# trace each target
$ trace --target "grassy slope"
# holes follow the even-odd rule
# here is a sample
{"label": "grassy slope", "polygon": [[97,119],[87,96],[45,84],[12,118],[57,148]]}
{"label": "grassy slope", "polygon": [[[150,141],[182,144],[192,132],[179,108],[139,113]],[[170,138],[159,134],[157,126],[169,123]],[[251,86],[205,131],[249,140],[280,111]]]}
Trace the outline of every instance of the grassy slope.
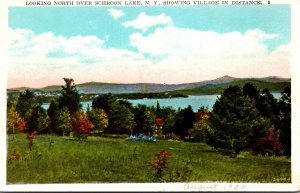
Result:
{"label": "grassy slope", "polygon": [[[22,155],[21,160],[9,159],[7,169],[7,183],[50,183],[119,182],[152,182],[151,173],[153,173],[150,163],[157,159],[153,154],[165,149],[170,152],[171,156],[164,177],[165,181],[176,181],[176,178],[170,179],[169,174],[176,171],[183,173],[191,170],[190,179],[187,181],[198,181],[205,182],[209,181],[266,182],[286,182],[290,181],[290,161],[283,157],[276,158],[264,157],[256,157],[248,155],[244,157],[232,158],[225,156],[219,154],[208,145],[200,143],[190,143],[160,140],[156,143],[152,143],[130,142],[123,139],[118,139],[91,137],[85,142],[74,141],[69,138],[60,137],[48,135],[41,135],[36,138],[32,153],[26,157]],[[25,134],[9,135],[9,156],[15,148],[19,152],[24,152],[28,147]],[[54,142],[49,148],[50,140]]]}

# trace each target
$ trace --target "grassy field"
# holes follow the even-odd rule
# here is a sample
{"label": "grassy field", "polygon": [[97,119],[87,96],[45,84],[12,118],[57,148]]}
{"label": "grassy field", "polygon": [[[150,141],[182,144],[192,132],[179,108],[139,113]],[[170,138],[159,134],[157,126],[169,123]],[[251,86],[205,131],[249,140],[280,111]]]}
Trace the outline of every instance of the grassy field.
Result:
{"label": "grassy field", "polygon": [[[8,148],[7,183],[70,183],[125,182],[154,182],[154,170],[150,163],[158,159],[153,155],[163,150],[167,150],[170,154],[166,168],[163,173],[162,181],[171,182],[181,181],[216,182],[290,182],[291,170],[291,165],[290,160],[284,157],[274,157],[252,156],[244,152],[234,158],[219,154],[218,152],[208,145],[201,143],[191,143],[175,141],[160,140],[156,143],[131,142],[127,141],[123,138],[111,138],[89,137],[86,142],[75,141],[71,138],[48,135],[38,135],[34,141],[31,152],[26,156],[24,151],[28,150],[28,142],[25,134],[17,134],[13,135],[9,135]],[[21,155],[17,161],[12,155],[14,150]]]}

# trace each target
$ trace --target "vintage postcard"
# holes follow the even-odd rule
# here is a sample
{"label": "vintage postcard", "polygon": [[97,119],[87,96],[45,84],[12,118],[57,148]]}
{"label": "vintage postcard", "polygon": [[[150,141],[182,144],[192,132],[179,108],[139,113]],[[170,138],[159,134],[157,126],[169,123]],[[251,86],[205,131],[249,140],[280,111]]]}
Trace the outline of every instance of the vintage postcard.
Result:
{"label": "vintage postcard", "polygon": [[300,189],[300,175],[298,131],[299,87],[297,51],[299,47],[299,27],[296,23],[300,5],[297,1],[258,0],[252,1],[231,0],[227,1],[175,0],[18,0],[3,2],[1,39],[4,62],[1,68],[2,81],[1,132],[1,169],[1,191],[29,191],[42,190],[78,191],[82,190],[105,191],[235,191],[295,191]]}

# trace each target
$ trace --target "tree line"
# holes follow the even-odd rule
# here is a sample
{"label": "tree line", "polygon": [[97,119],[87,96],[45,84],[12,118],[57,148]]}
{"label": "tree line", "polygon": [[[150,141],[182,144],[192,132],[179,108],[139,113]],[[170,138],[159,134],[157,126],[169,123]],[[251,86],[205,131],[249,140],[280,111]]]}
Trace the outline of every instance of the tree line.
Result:
{"label": "tree line", "polygon": [[230,150],[238,154],[240,151],[249,150],[255,154],[286,155],[291,155],[291,88],[288,87],[283,90],[280,100],[275,99],[268,89],[259,89],[255,86],[253,84],[247,83],[242,88],[238,86],[230,86],[229,88],[225,89],[221,96],[214,105],[211,118],[210,117],[211,130],[208,143],[216,147]]}
{"label": "tree line", "polygon": [[60,96],[56,99],[51,101],[48,110],[43,109],[41,104],[30,90],[20,93],[17,99],[8,99],[7,118],[7,125],[8,133],[14,133],[20,130],[24,130],[28,132],[36,131],[41,134],[51,133],[64,136],[71,135],[78,139],[84,139],[90,135],[97,135],[106,136],[112,134],[141,134],[152,135],[157,134],[160,136],[168,137],[175,136],[182,140],[194,142],[205,142],[216,148],[237,154],[241,151],[250,151],[254,154],[283,155],[291,155],[291,88],[285,88],[280,99],[275,99],[268,89],[260,89],[249,82],[242,87],[236,86],[231,86],[224,90],[213,106],[213,110],[211,111],[204,107],[199,108],[198,112],[194,113],[191,107],[176,110],[170,107],[160,107],[159,103],[155,106],[138,105],[134,106],[126,100],[118,99],[112,94],[102,94],[93,99],[92,106],[87,108],[86,112],[83,111],[80,104],[80,96],[73,79],[69,78],[64,78],[65,83],[60,92]]}

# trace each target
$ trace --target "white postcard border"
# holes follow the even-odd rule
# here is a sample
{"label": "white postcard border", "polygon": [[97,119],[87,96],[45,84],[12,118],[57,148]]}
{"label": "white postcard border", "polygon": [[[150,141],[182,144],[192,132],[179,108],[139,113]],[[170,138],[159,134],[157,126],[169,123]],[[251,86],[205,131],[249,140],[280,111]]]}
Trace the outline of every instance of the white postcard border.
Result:
{"label": "white postcard border", "polygon": [[[300,145],[300,128],[299,130],[300,121],[299,117],[300,113],[300,84],[300,78],[299,74],[300,70],[299,56],[300,46],[300,2],[296,0],[270,0],[271,4],[291,4],[291,10],[292,23],[291,46],[292,49],[290,70],[292,79],[292,154],[291,158],[292,168],[292,183],[222,183],[192,183],[194,182],[186,183],[125,183],[115,184],[111,183],[107,184],[37,184],[30,184],[12,185],[6,184],[6,99],[7,65],[9,64],[8,51],[7,51],[9,35],[8,32],[8,6],[26,6],[26,0],[6,0],[0,2],[0,51],[1,55],[0,76],[0,97],[1,101],[0,108],[0,123],[1,127],[0,134],[0,145],[1,149],[0,154],[0,191],[276,191],[300,191],[300,153],[299,149]],[[262,4],[267,4],[268,0],[262,0]]]}

